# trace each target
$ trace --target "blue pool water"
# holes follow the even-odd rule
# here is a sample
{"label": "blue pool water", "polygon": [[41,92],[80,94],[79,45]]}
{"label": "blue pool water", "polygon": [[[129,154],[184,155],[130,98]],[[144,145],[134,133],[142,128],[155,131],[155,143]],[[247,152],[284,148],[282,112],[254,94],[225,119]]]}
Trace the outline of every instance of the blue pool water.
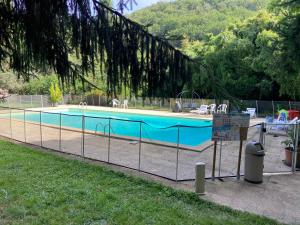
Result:
{"label": "blue pool water", "polygon": [[[125,113],[90,110],[70,109],[64,109],[60,110],[53,110],[41,113],[37,112],[32,112],[26,111],[26,121],[39,122],[41,117],[42,124],[56,125],[60,125],[60,117],[59,113],[61,113],[61,123],[63,127],[66,127],[82,129],[83,123],[82,115],[84,114],[85,118],[85,130],[95,132],[95,131],[108,134],[109,130],[109,119],[111,126],[111,134],[135,138],[139,138],[141,131],[141,137],[148,140],[162,142],[169,144],[176,144],[178,140],[178,126],[182,126],[179,130],[179,142],[181,145],[192,146],[200,145],[211,138],[212,122],[208,120],[189,119],[185,118],[157,116],[141,114]],[[22,115],[15,113],[14,118],[23,119]]]}

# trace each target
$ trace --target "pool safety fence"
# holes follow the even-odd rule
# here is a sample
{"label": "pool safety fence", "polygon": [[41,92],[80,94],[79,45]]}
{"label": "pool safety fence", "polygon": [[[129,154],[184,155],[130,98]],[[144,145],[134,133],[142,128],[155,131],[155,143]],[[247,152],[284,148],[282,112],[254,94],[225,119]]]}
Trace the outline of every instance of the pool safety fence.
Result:
{"label": "pool safety fence", "polygon": [[[190,98],[182,98],[178,99],[174,98],[151,98],[133,97],[128,99],[128,107],[136,109],[162,110],[167,111],[172,111],[175,109],[176,101],[180,101],[182,106],[182,110],[186,112],[200,107],[202,105],[206,105],[215,104],[216,100],[212,99]],[[279,110],[283,109],[288,110],[295,110],[300,111],[300,102],[294,101],[253,100],[241,100],[241,106],[244,108],[256,108],[256,117],[263,117],[270,116],[275,117]],[[46,95],[12,95],[0,103],[0,106],[15,108],[41,108],[54,106],[49,101],[49,97]],[[64,95],[62,99],[58,104],[67,104],[78,105],[82,102],[86,102],[90,106],[112,106],[112,101],[105,96],[95,95],[90,95],[86,96],[82,95]],[[223,103],[228,105],[229,112],[236,110],[230,102],[224,99]],[[119,98],[120,103],[119,107],[121,107],[125,99],[123,98]]]}
{"label": "pool safety fence", "polygon": [[[137,121],[113,118],[105,118],[80,115],[72,115],[39,110],[0,107],[0,136],[52,150],[131,169],[175,181],[190,181],[195,179],[195,163],[202,162],[206,164],[206,179],[212,178],[213,160],[213,145],[211,141],[199,146],[185,146],[180,140],[186,138],[185,129],[192,129],[199,134],[201,139],[201,132],[207,132],[207,127],[179,126],[174,126],[161,128],[153,126],[142,121]],[[296,165],[299,160],[297,144],[298,144],[299,124],[263,124],[255,124],[249,128],[247,141],[244,142],[243,148],[240,174],[244,175],[245,153],[245,145],[250,141],[259,141],[263,143],[266,153],[264,161],[264,172],[269,174],[290,173],[296,171]],[[239,142],[218,142],[217,149],[217,161],[215,178],[232,177],[237,176]],[[167,137],[172,136],[173,143],[158,141],[152,137],[149,129]],[[293,141],[296,151],[291,152],[290,159],[281,143],[289,139]],[[131,129],[131,136],[120,135],[114,131],[120,127],[124,130]]]}
{"label": "pool safety fence", "polygon": [[[187,128],[199,133],[199,138],[203,129],[211,128],[211,126],[199,127],[177,125],[168,127],[155,127],[142,121],[127,120],[115,118],[97,117],[82,115],[74,115],[38,110],[0,107],[0,135],[7,138],[53,150],[107,163],[124,167],[172,180],[177,181],[193,180],[195,177],[194,167],[196,162],[200,160],[203,154],[209,155],[204,151],[209,147],[209,143],[200,148],[186,145],[180,141],[186,138],[184,132]],[[167,137],[172,136],[171,140],[177,140],[174,142],[167,142],[159,141],[151,136],[153,130],[157,131],[161,135]],[[130,136],[117,134],[115,130],[121,128],[124,130],[129,129],[133,129]],[[210,162],[209,156],[204,156],[202,161]],[[72,127],[68,125],[72,122]]]}

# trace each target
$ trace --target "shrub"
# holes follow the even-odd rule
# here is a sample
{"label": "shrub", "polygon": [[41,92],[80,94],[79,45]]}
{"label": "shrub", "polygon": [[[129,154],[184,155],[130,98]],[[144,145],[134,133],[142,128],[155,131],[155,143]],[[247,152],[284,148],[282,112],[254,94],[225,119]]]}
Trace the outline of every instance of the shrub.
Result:
{"label": "shrub", "polygon": [[53,82],[53,84],[52,82],[49,90],[50,96],[50,98],[49,99],[51,103],[55,104],[61,101],[62,97],[62,91],[60,90],[58,82]]}

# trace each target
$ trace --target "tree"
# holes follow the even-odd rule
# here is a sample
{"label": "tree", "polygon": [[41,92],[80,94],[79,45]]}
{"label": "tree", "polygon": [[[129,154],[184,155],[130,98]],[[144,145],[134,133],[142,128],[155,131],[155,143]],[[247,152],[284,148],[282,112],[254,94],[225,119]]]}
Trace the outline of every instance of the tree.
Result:
{"label": "tree", "polygon": [[[107,85],[107,94],[111,96],[116,95],[124,86],[129,87],[132,93],[136,94],[141,90],[143,95],[154,96],[173,96],[181,90],[185,83],[190,80],[189,72],[189,58],[173,47],[166,41],[160,39],[148,33],[143,26],[129,20],[103,3],[96,0],[34,0],[30,1],[16,0],[1,0],[0,5],[0,64],[3,70],[7,67],[15,71],[26,80],[37,73],[53,71],[58,74],[62,83],[68,82],[74,84],[75,80],[81,79],[85,83],[97,88],[93,83],[86,79],[87,74],[92,72],[95,77],[95,67],[99,65],[101,73],[96,75],[106,77]],[[77,55],[77,62],[70,60],[70,55]]]}
{"label": "tree", "polygon": [[53,82],[50,87],[49,92],[50,93],[49,97],[49,101],[54,104],[54,105],[62,100],[62,93],[59,87],[59,86],[58,82]]}

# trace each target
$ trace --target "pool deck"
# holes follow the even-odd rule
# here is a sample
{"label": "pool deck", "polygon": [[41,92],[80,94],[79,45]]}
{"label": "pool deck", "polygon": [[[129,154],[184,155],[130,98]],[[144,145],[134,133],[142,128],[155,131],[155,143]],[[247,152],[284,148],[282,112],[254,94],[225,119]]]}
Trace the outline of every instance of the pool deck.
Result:
{"label": "pool deck", "polygon": [[[167,111],[149,110],[128,108],[128,109],[123,108],[109,107],[91,106],[87,106],[82,109],[92,110],[96,110],[110,112],[130,113],[137,114],[153,115],[160,116],[166,116],[183,118],[187,118],[205,120],[211,120],[213,119],[212,115],[205,115],[187,112],[182,112],[178,113]],[[60,105],[56,107],[55,107],[33,108],[29,110],[40,111],[54,110],[63,109],[76,109],[81,108],[77,105]],[[250,120],[250,125],[253,125],[261,123],[265,121],[265,119],[263,118],[255,118]]]}

